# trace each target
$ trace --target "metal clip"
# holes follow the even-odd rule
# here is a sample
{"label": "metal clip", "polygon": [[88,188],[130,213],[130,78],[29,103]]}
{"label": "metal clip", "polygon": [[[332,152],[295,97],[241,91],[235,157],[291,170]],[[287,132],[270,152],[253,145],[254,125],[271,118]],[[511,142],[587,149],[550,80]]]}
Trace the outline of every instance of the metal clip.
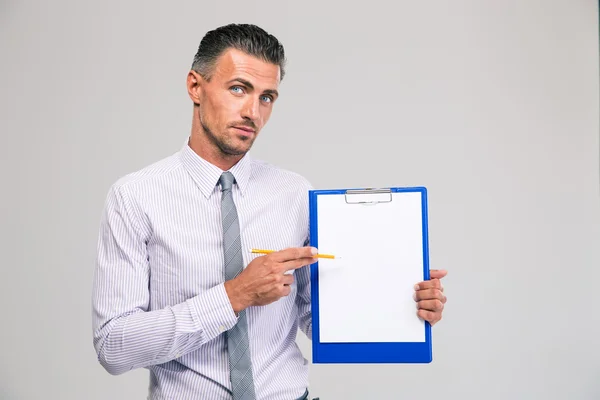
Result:
{"label": "metal clip", "polygon": [[[350,189],[346,191],[345,196],[345,200],[347,204],[359,204],[372,205],[380,203],[388,203],[392,201],[392,193],[391,189],[387,188],[367,188],[363,189]],[[379,199],[372,199],[373,196],[379,197]],[[349,196],[353,197],[353,200],[349,200]]]}

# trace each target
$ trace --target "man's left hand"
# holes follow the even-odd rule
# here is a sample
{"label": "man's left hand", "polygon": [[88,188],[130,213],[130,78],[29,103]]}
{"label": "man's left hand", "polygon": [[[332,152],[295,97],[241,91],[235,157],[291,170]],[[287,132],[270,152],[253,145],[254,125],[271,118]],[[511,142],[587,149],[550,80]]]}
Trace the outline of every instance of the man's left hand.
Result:
{"label": "man's left hand", "polygon": [[423,281],[415,285],[415,291],[414,298],[417,303],[418,313],[417,311],[419,317],[429,322],[432,326],[441,320],[442,316],[442,312],[447,299],[444,293],[444,288],[440,280],[447,275],[447,271],[443,270],[430,270],[430,279],[426,281]]}

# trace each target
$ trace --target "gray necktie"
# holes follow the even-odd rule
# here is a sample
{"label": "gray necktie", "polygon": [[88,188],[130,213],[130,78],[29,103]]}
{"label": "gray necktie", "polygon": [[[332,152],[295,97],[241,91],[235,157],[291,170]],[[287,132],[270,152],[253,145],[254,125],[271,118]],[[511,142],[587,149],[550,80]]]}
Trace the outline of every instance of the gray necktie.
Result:
{"label": "gray necktie", "polygon": [[[234,400],[255,400],[254,386],[248,335],[248,328],[245,309],[238,314],[238,323],[226,333],[229,357],[230,376]],[[222,192],[221,215],[223,227],[224,243],[225,280],[230,280],[236,277],[243,269],[243,260],[241,250],[240,230],[237,212],[232,195],[233,175],[229,172],[224,172],[219,181]]]}

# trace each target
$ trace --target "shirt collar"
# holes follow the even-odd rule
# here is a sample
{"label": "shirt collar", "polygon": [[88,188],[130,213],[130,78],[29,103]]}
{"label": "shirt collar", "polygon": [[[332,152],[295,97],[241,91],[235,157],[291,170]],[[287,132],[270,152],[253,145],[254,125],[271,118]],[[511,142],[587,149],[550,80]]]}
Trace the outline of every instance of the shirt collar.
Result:
{"label": "shirt collar", "polygon": [[[218,183],[220,177],[224,171],[201,157],[190,147],[187,140],[180,152],[180,158],[183,165],[206,198],[210,197]],[[244,195],[247,189],[251,171],[251,159],[248,153],[229,170],[235,178],[235,183],[238,187],[242,196]]]}

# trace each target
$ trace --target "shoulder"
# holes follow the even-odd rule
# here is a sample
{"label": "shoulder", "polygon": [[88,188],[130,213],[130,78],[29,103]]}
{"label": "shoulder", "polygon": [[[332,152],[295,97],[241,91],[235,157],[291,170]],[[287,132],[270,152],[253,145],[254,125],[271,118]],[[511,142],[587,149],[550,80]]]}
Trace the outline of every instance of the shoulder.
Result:
{"label": "shoulder", "polygon": [[154,162],[139,169],[128,173],[118,178],[110,185],[107,195],[107,202],[112,203],[121,203],[126,207],[131,207],[136,208],[145,203],[144,199],[157,191],[161,191],[172,182],[177,179],[176,177],[181,171],[181,163],[178,154],[176,153]]}
{"label": "shoulder", "polygon": [[283,186],[296,188],[302,191],[310,190],[314,189],[311,183],[307,178],[296,172],[282,168],[266,161],[257,159],[252,159],[252,178],[258,181],[268,181],[278,186]]}
{"label": "shoulder", "polygon": [[180,161],[178,152],[141,168],[135,171],[126,174],[118,178],[111,186],[111,190],[118,192],[130,192],[139,190],[150,189],[164,182],[168,182],[176,174],[180,171],[182,165]]}

